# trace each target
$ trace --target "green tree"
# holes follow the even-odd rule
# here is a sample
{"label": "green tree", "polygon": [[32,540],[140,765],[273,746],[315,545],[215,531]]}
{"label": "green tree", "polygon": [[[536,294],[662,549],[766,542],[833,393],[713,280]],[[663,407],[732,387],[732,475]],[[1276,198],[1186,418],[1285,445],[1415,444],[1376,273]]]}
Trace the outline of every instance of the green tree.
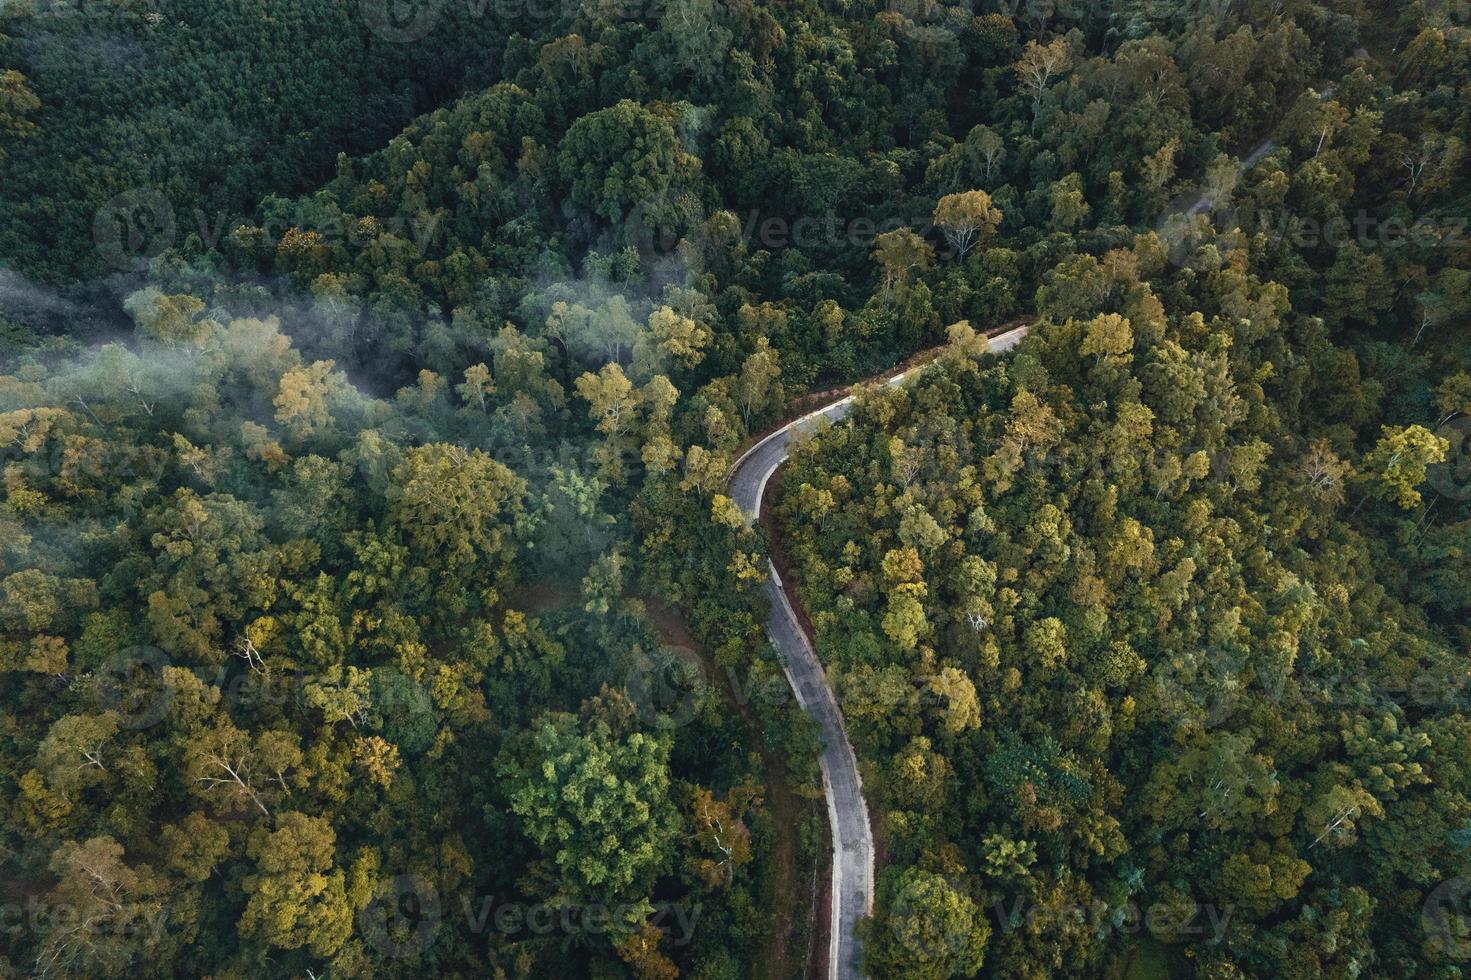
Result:
{"label": "green tree", "polygon": [[1039,116],[1041,103],[1051,81],[1060,74],[1068,70],[1072,59],[1065,39],[1058,38],[1045,45],[1030,40],[1014,68],[1024,89],[1032,98],[1033,129]]}
{"label": "green tree", "polygon": [[871,258],[880,268],[882,275],[882,286],[885,293],[895,288],[907,286],[914,272],[927,270],[933,261],[934,249],[911,229],[903,228],[878,235]]}
{"label": "green tree", "polygon": [[779,407],[782,398],[780,358],[777,351],[770,346],[764,336],[757,340],[755,349],[745,360],[735,386],[735,397],[745,423],[748,429],[754,417],[767,413]]}
{"label": "green tree", "polygon": [[148,866],[125,860],[125,848],[112,837],[99,836],[80,843],[64,842],[52,853],[49,866],[57,881],[46,897],[46,903],[58,912],[44,920],[49,923],[36,958],[36,969],[42,975],[81,975],[122,978],[153,957],[166,954],[159,944],[167,929],[166,892]]}
{"label": "green tree", "polygon": [[508,784],[512,808],[528,837],[541,847],[554,879],[555,899],[576,904],[600,903],[610,907],[624,902],[645,900],[658,873],[667,866],[678,817],[669,799],[668,739],[639,732],[617,737],[604,723],[595,720],[580,728],[575,716],[554,714],[542,720],[529,736],[522,757],[506,764],[501,771]]}
{"label": "green tree", "polygon": [[484,574],[491,583],[509,579],[517,552],[514,527],[523,514],[526,484],[506,467],[479,450],[466,451],[450,444],[433,444],[412,449],[391,472],[386,493],[389,520],[403,535],[418,560],[435,563],[463,585],[471,584],[476,573]]}
{"label": "green tree", "polygon": [[975,190],[962,193],[947,195],[939,200],[934,212],[934,220],[962,262],[971,249],[994,234],[1003,217],[1001,211],[993,205],[991,197],[984,191]]}
{"label": "green tree", "polygon": [[945,980],[973,976],[981,969],[990,935],[990,925],[971,897],[941,876],[916,868],[909,868],[900,873],[890,873],[879,908],[865,938],[865,968],[876,978],[912,977],[921,980]]}
{"label": "green tree", "polygon": [[[26,118],[41,107],[41,102],[28,87],[26,78],[18,71],[8,69],[0,72],[0,167],[6,160],[5,139],[19,139],[31,135],[35,130],[35,124]],[[4,35],[0,35],[1,43]]]}
{"label": "green tree", "polygon": [[83,788],[101,783],[118,764],[112,743],[119,731],[117,716],[111,711],[93,715],[69,715],[55,721],[37,752],[37,764],[50,787],[68,796],[73,796]]}
{"label": "green tree", "polygon": [[334,955],[354,929],[352,911],[347,902],[344,873],[335,866],[335,834],[327,820],[290,811],[277,817],[274,829],[259,828],[250,836],[246,854],[254,863],[254,870],[241,883],[249,899],[238,924],[242,936],[255,938],[283,950],[309,949],[314,955],[325,958]]}
{"label": "green tree", "polygon": [[1422,499],[1418,486],[1424,484],[1429,466],[1445,462],[1449,448],[1449,442],[1419,425],[1407,426],[1384,426],[1380,439],[1362,461],[1362,470],[1371,478],[1370,489],[1375,496],[1395,502],[1402,510],[1417,507]]}
{"label": "green tree", "polygon": [[569,183],[573,200],[611,223],[624,219],[635,206],[655,207],[670,190],[678,177],[692,166],[674,129],[671,110],[661,107],[649,108],[625,99],[615,105],[580,117],[569,127],[558,148],[557,165]]}

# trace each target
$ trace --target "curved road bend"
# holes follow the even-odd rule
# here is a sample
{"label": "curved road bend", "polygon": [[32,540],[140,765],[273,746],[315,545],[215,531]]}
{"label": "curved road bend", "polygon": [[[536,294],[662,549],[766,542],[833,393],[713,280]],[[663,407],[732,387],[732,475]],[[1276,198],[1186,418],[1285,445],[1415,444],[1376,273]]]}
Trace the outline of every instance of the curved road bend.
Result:
{"label": "curved road bend", "polygon": [[[764,587],[771,605],[767,628],[800,705],[820,724],[824,745],[820,760],[834,849],[832,871],[829,965],[830,980],[856,980],[861,977],[861,946],[855,934],[855,922],[873,911],[874,847],[868,811],[862,793],[855,753],[846,735],[842,712],[826,679],[825,671],[782,589],[779,575],[773,563]],[[854,397],[850,396],[794,421],[765,437],[735,463],[730,482],[732,497],[752,524],[757,520],[768,481],[788,456],[787,447],[793,436],[809,433],[823,420],[836,423],[847,416]],[[1010,351],[1028,333],[1025,325],[989,340],[992,352]],[[896,385],[906,377],[902,373],[887,382]]]}
{"label": "curved road bend", "polygon": [[[857,921],[872,912],[874,868],[872,833],[854,752],[846,734],[843,716],[820,663],[783,590],[774,564],[768,564],[770,573],[764,587],[771,605],[767,629],[783,661],[783,668],[801,706],[819,723],[825,745],[820,761],[834,845],[829,960],[829,980],[856,980],[861,977],[861,947],[854,930]],[[783,426],[760,441],[735,463],[730,482],[732,496],[750,523],[758,520],[766,486],[778,467],[787,459],[787,447],[793,436],[809,433],[823,420],[834,423],[846,417],[854,398],[849,396]],[[1027,326],[990,338],[991,351],[1010,352],[1028,332]],[[1242,160],[1242,172],[1253,170],[1277,145],[1269,138]],[[1209,193],[1200,195],[1184,212],[1190,216],[1200,215],[1215,205]],[[1330,85],[1317,95],[1320,100],[1332,99],[1336,88]],[[886,383],[900,384],[907,374],[899,374]]]}

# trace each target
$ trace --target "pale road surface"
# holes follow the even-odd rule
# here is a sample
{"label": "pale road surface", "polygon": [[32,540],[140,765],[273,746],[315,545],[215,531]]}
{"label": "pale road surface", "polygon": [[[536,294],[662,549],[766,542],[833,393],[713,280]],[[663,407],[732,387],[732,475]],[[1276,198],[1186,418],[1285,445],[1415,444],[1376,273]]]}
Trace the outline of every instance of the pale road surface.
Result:
{"label": "pale road surface", "polygon": [[[1240,172],[1244,174],[1254,169],[1263,159],[1278,147],[1274,139],[1268,139],[1251,152],[1240,164]],[[1186,211],[1187,216],[1195,217],[1214,209],[1216,203],[1213,196],[1208,192],[1201,195]],[[1325,101],[1334,97],[1337,85],[1330,84],[1321,92],[1317,93],[1318,101]]]}
{"label": "pale road surface", "polygon": [[[861,946],[855,934],[856,921],[872,912],[874,875],[874,844],[855,754],[846,735],[843,716],[823,668],[782,589],[776,567],[771,564],[764,588],[772,606],[766,627],[783,662],[783,668],[802,708],[819,723],[824,745],[820,761],[834,848],[832,871],[829,970],[830,980],[856,980],[861,977]],[[755,445],[734,466],[730,483],[732,497],[750,522],[758,520],[766,486],[778,467],[788,458],[787,447],[793,436],[811,432],[823,420],[834,423],[846,417],[853,400],[850,396],[784,426]],[[991,351],[1008,352],[1028,333],[1024,326],[990,339]],[[906,376],[901,373],[887,383],[900,384]]]}

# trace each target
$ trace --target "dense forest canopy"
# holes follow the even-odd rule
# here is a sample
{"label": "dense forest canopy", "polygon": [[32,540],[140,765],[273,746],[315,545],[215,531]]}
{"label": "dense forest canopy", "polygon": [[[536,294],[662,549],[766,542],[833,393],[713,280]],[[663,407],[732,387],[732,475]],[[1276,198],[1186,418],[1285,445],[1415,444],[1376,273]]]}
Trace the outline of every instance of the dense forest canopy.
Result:
{"label": "dense forest canopy", "polygon": [[[768,552],[782,560],[849,723],[882,851],[874,916],[863,925],[866,973],[876,977],[1463,977],[1471,958],[1471,736],[1466,615],[1471,609],[1471,155],[1471,9],[1456,0],[1171,0],[470,2],[0,1],[0,976],[396,976],[791,977],[822,968],[826,827],[815,725],[797,707],[762,628]],[[927,350],[935,360],[904,385],[861,392],[852,419],[801,444],[778,482],[769,542],[726,495],[732,460],[809,394],[875,375]],[[990,353],[984,335],[1021,322],[1031,333],[1013,356]]]}

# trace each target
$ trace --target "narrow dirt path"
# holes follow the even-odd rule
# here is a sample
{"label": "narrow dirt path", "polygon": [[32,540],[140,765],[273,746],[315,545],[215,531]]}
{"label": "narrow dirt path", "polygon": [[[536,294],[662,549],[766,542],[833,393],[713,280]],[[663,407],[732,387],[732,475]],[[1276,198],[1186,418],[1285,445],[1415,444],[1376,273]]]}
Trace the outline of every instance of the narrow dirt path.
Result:
{"label": "narrow dirt path", "polygon": [[[681,614],[664,603],[644,596],[630,596],[643,604],[658,641],[678,653],[687,654],[701,671],[704,678],[718,690],[727,706],[739,716],[750,743],[761,759],[766,806],[770,814],[773,843],[770,880],[765,884],[761,897],[764,907],[770,911],[768,936],[758,952],[756,977],[762,980],[786,980],[804,974],[808,952],[792,941],[803,933],[802,925],[814,925],[815,883],[799,873],[798,832],[808,814],[808,805],[796,794],[785,758],[767,745],[762,725],[747,699],[735,690],[729,672],[719,667],[708,650],[693,636]],[[520,589],[509,597],[508,605],[530,614],[538,615],[581,604],[581,596],[571,588],[542,585]]]}
{"label": "narrow dirt path", "polygon": [[765,800],[771,815],[774,838],[771,879],[762,896],[771,913],[769,937],[760,954],[757,976],[770,980],[786,980],[800,973],[807,951],[793,949],[791,940],[812,906],[798,877],[797,832],[805,816],[805,808],[794,792],[785,758],[771,749],[765,740],[762,726],[747,698],[734,689],[729,671],[720,668],[708,651],[694,638],[683,618],[673,609],[656,600],[642,598],[660,641],[671,648],[688,650],[697,658],[706,680],[712,680],[727,704],[735,709],[761,759],[765,777]]}

